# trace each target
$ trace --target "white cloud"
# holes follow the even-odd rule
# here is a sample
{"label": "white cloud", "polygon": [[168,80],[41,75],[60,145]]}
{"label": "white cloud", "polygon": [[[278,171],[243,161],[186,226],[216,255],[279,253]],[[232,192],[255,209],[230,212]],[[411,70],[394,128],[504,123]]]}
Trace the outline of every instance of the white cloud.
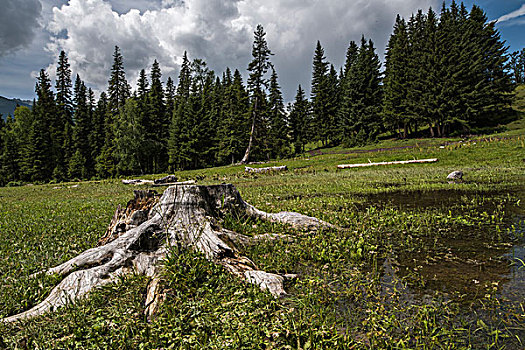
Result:
{"label": "white cloud", "polygon": [[500,17],[497,21],[500,23],[508,21],[522,16],[525,15],[525,4],[519,8],[519,9],[504,15]]}
{"label": "white cloud", "polygon": [[362,34],[373,39],[381,56],[397,13],[406,16],[420,8],[427,9],[431,5],[438,5],[438,0],[333,0],[329,1],[309,0],[170,0],[154,1],[150,9],[134,10],[121,14],[112,8],[111,3],[101,0],[70,0],[65,6],[55,8],[48,29],[56,35],[47,47],[55,56],[62,48],[67,52],[73,70],[81,74],[83,79],[101,89],[105,89],[112,61],[113,48],[116,44],[121,48],[128,77],[133,82],[141,68],[149,68],[154,59],[158,60],[165,75],[176,75],[183,53],[186,49],[190,57],[199,57],[205,59],[211,68],[220,73],[227,67],[244,71],[251,58],[251,48],[254,27],[260,23],[266,28],[268,45],[275,55],[272,59],[276,67],[287,99],[293,98],[298,82],[308,87],[311,74],[311,62],[316,41],[320,40],[330,61],[338,66],[342,65],[346,49],[350,40],[358,41]]}

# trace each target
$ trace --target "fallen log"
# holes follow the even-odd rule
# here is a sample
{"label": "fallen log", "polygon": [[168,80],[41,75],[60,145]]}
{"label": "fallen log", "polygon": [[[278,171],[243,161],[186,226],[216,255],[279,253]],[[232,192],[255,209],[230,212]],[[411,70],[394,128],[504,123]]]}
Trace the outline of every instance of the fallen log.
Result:
{"label": "fallen log", "polygon": [[174,183],[178,181],[178,178],[174,175],[169,175],[162,178],[154,180],[154,184],[161,184]]}
{"label": "fallen log", "polygon": [[122,183],[128,185],[133,185],[148,184],[152,184],[155,182],[152,180],[134,179],[126,179],[122,180]]}
{"label": "fallen log", "polygon": [[373,162],[368,163],[356,164],[352,164],[338,165],[337,167],[340,169],[352,168],[363,167],[375,166],[388,165],[402,164],[423,163],[431,163],[436,162],[439,160],[437,159],[424,159],[420,160],[396,161],[383,162],[371,163]]}
{"label": "fallen log", "polygon": [[[99,247],[92,248],[65,262],[42,273],[56,274],[64,277],[43,302],[22,313],[4,318],[2,322],[12,322],[41,315],[73,302],[89,293],[92,289],[115,281],[118,277],[133,271],[151,277],[147,290],[145,315],[149,320],[155,315],[162,300],[163,296],[159,261],[166,257],[170,247],[179,247],[179,249],[194,249],[202,253],[210,260],[225,267],[227,271],[250,283],[256,284],[276,297],[286,294],[283,285],[284,277],[260,270],[249,258],[242,256],[232,242],[236,240],[246,242],[248,237],[221,227],[221,218],[227,214],[240,218],[250,217],[262,220],[287,224],[296,229],[313,230],[320,228],[334,228],[334,226],[319,219],[292,212],[266,213],[245,202],[235,187],[229,184],[211,186],[183,185],[169,187],[160,198],[150,191],[136,191],[134,200],[130,201],[125,210],[118,208],[110,226]],[[126,224],[131,218],[135,220],[132,224]]]}
{"label": "fallen log", "polygon": [[267,167],[259,168],[245,167],[245,172],[252,173],[257,173],[276,172],[286,171],[288,170],[286,165],[284,166]]}
{"label": "fallen log", "polygon": [[183,185],[187,185],[196,184],[196,181],[194,180],[189,180],[180,182],[164,183],[155,183],[152,185],[153,187],[168,186]]}

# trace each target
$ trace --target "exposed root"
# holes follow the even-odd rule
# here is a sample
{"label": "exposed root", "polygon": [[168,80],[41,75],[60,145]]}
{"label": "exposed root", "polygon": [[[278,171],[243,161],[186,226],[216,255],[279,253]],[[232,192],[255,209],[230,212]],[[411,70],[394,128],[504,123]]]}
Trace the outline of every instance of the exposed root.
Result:
{"label": "exposed root", "polygon": [[12,322],[41,315],[72,302],[90,292],[92,289],[114,281],[117,277],[132,271],[152,277],[147,289],[145,312],[148,319],[153,319],[164,297],[161,290],[159,261],[165,257],[170,246],[197,249],[209,259],[223,266],[233,274],[268,291],[276,297],[285,295],[282,276],[259,270],[251,260],[239,254],[235,244],[253,244],[252,238],[221,228],[218,221],[227,212],[237,217],[252,217],[257,219],[288,224],[297,229],[335,228],[334,226],[318,219],[293,212],[267,213],[259,210],[244,201],[233,185],[201,186],[193,185],[169,187],[158,201],[154,192],[135,191],[135,199],[130,201],[125,209],[118,208],[100,246],[87,250],[76,257],[47,271],[48,274],[58,274],[65,277],[51,292],[45,300],[31,309],[20,314],[4,318],[2,322]]}

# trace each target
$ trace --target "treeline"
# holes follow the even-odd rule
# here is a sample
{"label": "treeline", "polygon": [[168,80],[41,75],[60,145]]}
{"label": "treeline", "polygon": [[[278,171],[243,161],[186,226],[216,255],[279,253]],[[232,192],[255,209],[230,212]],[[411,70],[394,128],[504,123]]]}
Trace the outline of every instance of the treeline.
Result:
{"label": "treeline", "polygon": [[344,66],[338,70],[325,59],[323,46],[318,41],[314,54],[310,98],[299,85],[294,102],[285,107],[278,78],[262,26],[256,27],[251,60],[248,68],[249,76],[245,84],[240,72],[228,69],[218,77],[202,59],[189,60],[184,53],[177,86],[170,76],[163,85],[159,63],[155,61],[149,71],[141,70],[136,88],[132,88],[126,80],[123,58],[118,47],[115,48],[107,92],[101,92],[98,100],[78,75],[73,82],[66,53],[60,52],[54,86],[44,69],[37,79],[34,109],[18,108],[13,118],[0,122],[0,182],[104,178],[122,175],[154,173],[287,157],[302,153],[308,143],[317,142],[327,145],[357,145],[375,141],[379,134],[388,131],[404,138],[426,128],[431,136],[442,136],[497,124],[508,110],[513,86],[512,75],[507,68],[506,48],[494,26],[479,7],[474,6],[470,12],[454,2],[450,7],[443,6],[439,17],[430,9],[425,15],[421,10],[407,21],[398,16],[387,50],[384,74],[373,42],[363,37],[360,43],[350,42]]}

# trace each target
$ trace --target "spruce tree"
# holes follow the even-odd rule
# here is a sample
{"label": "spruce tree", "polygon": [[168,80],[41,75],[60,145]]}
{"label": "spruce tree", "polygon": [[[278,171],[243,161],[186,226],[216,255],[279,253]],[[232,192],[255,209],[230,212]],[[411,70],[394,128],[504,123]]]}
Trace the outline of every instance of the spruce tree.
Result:
{"label": "spruce tree", "polygon": [[265,136],[267,127],[264,114],[266,102],[265,91],[268,81],[266,74],[271,65],[270,58],[272,54],[265,39],[265,33],[263,27],[259,24],[254,33],[254,42],[252,48],[252,56],[253,58],[248,67],[249,74],[248,85],[248,89],[250,93],[251,101],[252,122],[249,141],[244,156],[240,163],[247,163],[254,147],[256,156],[265,153],[266,146],[265,145]]}
{"label": "spruce tree", "polygon": [[409,82],[408,61],[407,53],[409,52],[409,42],[407,28],[405,21],[398,15],[395,24],[393,33],[390,38],[387,48],[385,60],[384,94],[382,110],[383,119],[386,127],[391,131],[396,132],[401,129],[403,130],[402,137],[407,137],[406,130],[406,126],[408,122],[407,118],[409,106],[409,102],[407,94]]}
{"label": "spruce tree", "polygon": [[351,114],[352,104],[355,98],[357,98],[357,93],[354,79],[356,74],[356,69],[355,67],[359,52],[359,46],[353,41],[351,41],[347,50],[343,73],[340,84],[340,100],[338,116],[339,126],[338,138],[343,144],[347,145],[351,143],[351,137],[353,130],[353,123]]}
{"label": "spruce tree", "polygon": [[176,90],[175,84],[174,83],[171,77],[168,77],[166,84],[166,90],[165,94],[166,96],[166,120],[170,123],[172,118],[173,112],[175,108]]}
{"label": "spruce tree", "polygon": [[88,178],[91,174],[91,149],[90,145],[91,123],[91,119],[90,104],[88,96],[88,90],[78,74],[77,75],[74,90],[75,95],[74,100],[75,104],[74,123],[72,135],[72,150],[71,159],[69,160],[68,173],[70,179],[78,178],[83,179]]}
{"label": "spruce tree", "polygon": [[328,76],[328,69],[329,63],[325,61],[324,50],[318,40],[316,47],[313,60],[313,67],[311,89],[311,98],[313,122],[313,127],[315,140],[322,141],[324,146],[327,143],[329,134],[329,118],[327,108],[329,92],[328,91],[329,87]]}
{"label": "spruce tree", "polygon": [[332,143],[340,143],[342,139],[340,132],[340,128],[341,122],[339,118],[340,101],[341,93],[341,83],[334,65],[330,65],[330,69],[326,79],[326,92],[325,105],[324,109],[326,114],[325,118],[326,124],[324,133],[327,140]]}
{"label": "spruce tree", "polygon": [[218,160],[220,164],[233,164],[241,159],[244,153],[245,146],[249,140],[249,128],[251,124],[251,120],[249,111],[250,107],[248,92],[244,86],[241,74],[238,70],[235,70],[232,81],[228,69],[223,84],[225,91],[223,97],[223,117],[220,122],[219,133],[219,141]]}
{"label": "spruce tree", "polygon": [[159,63],[155,60],[152,66],[150,77],[151,81],[151,87],[148,96],[148,105],[147,103],[148,114],[145,132],[147,141],[150,146],[150,161],[146,168],[148,172],[158,173],[167,169],[167,164],[168,160],[166,155],[167,141],[169,133],[169,119],[167,119],[166,108],[164,101],[164,92],[161,80],[161,72]]}
{"label": "spruce tree", "polygon": [[124,175],[139,174],[144,174],[144,164],[141,163],[142,158],[143,147],[145,136],[145,131],[140,119],[140,113],[137,101],[132,98],[126,101],[124,108],[121,109],[114,126],[115,148],[115,156],[117,163],[117,173]]}
{"label": "spruce tree", "polygon": [[373,141],[380,130],[381,126],[380,110],[381,106],[381,88],[380,63],[371,39],[367,42],[362,36],[361,44],[357,58],[351,69],[347,78],[347,89],[345,99],[345,104],[348,109],[348,113],[342,122],[345,127],[344,143],[348,145],[362,144]]}
{"label": "spruce tree", "polygon": [[53,135],[55,134],[57,125],[56,121],[57,117],[54,95],[51,89],[51,82],[46,72],[42,69],[37,80],[36,87],[37,101],[33,108],[34,117],[34,121],[31,128],[25,131],[29,132],[32,151],[31,158],[33,162],[31,176],[31,180],[36,181],[45,181],[52,178],[53,170],[56,166],[56,150],[53,143]]}
{"label": "spruce tree", "polygon": [[[19,171],[19,178],[23,181],[32,181],[33,169],[34,147],[31,138],[31,130],[32,132],[36,113],[32,110],[26,107],[18,107],[14,113],[14,118],[12,130],[18,152],[10,154],[17,154],[17,165],[16,167]],[[36,101],[34,101],[32,106],[36,106]]]}
{"label": "spruce tree", "polygon": [[269,132],[270,158],[283,158],[290,155],[291,151],[289,137],[288,121],[286,120],[286,116],[283,98],[278,81],[278,77],[274,68],[272,66],[272,73],[270,78],[268,102],[269,124]]}
{"label": "spruce tree", "polygon": [[190,142],[190,122],[188,118],[190,106],[189,103],[191,83],[191,68],[186,51],[183,56],[183,61],[180,69],[176,97],[176,108],[173,114],[169,130],[168,151],[170,170],[187,168],[189,160],[187,148]]}
{"label": "spruce tree", "polygon": [[123,107],[126,100],[130,95],[130,90],[125,76],[123,58],[119,47],[115,46],[113,57],[113,64],[111,70],[111,74],[109,82],[108,95],[109,109],[114,115],[118,114],[120,108]]}
{"label": "spruce tree", "polygon": [[307,142],[308,142],[309,128],[311,122],[309,116],[309,104],[301,85],[299,85],[295,99],[290,111],[289,117],[291,140],[294,146],[294,153],[297,154],[304,152],[304,148]]}

